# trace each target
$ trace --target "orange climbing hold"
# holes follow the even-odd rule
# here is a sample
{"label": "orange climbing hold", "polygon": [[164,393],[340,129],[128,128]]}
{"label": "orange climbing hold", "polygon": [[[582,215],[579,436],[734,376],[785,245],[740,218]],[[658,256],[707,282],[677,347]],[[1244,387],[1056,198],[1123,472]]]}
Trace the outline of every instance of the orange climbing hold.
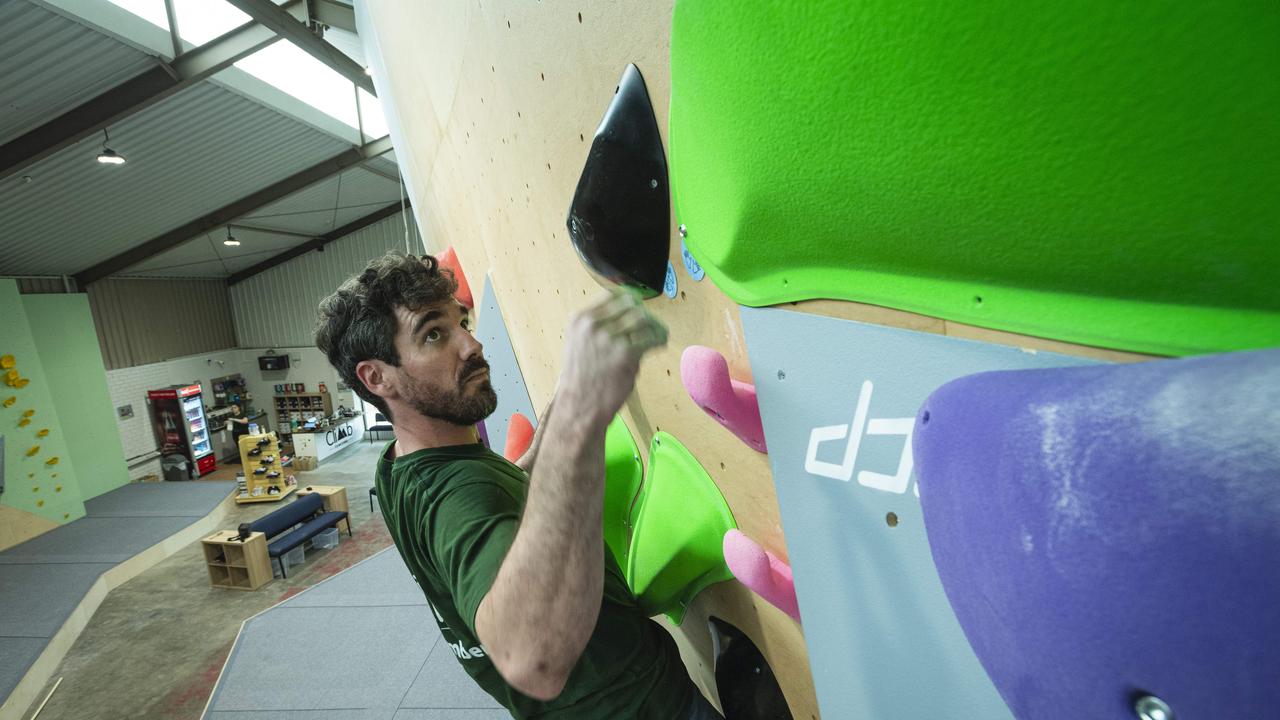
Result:
{"label": "orange climbing hold", "polygon": [[455,297],[460,303],[468,308],[474,308],[473,296],[454,249],[450,246],[443,251],[437,258],[440,267],[451,271],[458,285]]}
{"label": "orange climbing hold", "polygon": [[517,412],[512,414],[508,425],[503,455],[509,461],[514,462],[524,455],[531,445],[534,429],[531,423],[522,413]]}

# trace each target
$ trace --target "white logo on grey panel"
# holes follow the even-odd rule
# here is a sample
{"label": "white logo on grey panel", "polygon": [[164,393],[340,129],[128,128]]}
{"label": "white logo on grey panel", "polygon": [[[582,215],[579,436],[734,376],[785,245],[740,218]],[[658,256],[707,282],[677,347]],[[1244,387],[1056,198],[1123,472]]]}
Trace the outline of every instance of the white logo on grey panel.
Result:
{"label": "white logo on grey panel", "polygon": [[[862,385],[852,421],[848,424],[817,427],[811,431],[804,466],[807,473],[847,482],[852,479],[863,435],[902,436],[904,440],[896,473],[889,474],[864,470],[857,473],[858,484],[874,489],[895,494],[906,493],[913,469],[912,440],[915,418],[868,418],[873,386],[872,380],[865,380]],[[818,460],[817,455],[820,444],[846,440],[842,461],[837,463]],[[919,496],[918,483],[914,491]]]}

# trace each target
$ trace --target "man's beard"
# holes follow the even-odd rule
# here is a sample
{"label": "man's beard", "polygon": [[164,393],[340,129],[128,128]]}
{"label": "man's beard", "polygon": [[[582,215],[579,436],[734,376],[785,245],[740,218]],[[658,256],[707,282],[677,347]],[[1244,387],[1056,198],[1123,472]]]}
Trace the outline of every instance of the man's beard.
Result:
{"label": "man's beard", "polygon": [[422,415],[460,426],[474,425],[492,414],[496,410],[497,398],[488,377],[481,381],[469,392],[466,387],[468,379],[478,371],[489,368],[484,359],[476,358],[464,364],[459,380],[450,388],[443,388],[409,376],[406,391],[407,401]]}

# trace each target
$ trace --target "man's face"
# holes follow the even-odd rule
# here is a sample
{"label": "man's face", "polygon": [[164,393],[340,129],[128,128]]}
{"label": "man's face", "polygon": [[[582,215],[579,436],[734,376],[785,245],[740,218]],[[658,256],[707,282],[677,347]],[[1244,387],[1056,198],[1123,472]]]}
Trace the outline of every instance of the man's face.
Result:
{"label": "man's face", "polygon": [[397,307],[396,314],[398,324],[395,342],[401,363],[395,373],[400,396],[422,415],[462,426],[473,425],[493,413],[498,400],[489,379],[489,367],[482,354],[483,347],[472,334],[468,309],[450,299],[447,303],[430,306],[417,311]]}

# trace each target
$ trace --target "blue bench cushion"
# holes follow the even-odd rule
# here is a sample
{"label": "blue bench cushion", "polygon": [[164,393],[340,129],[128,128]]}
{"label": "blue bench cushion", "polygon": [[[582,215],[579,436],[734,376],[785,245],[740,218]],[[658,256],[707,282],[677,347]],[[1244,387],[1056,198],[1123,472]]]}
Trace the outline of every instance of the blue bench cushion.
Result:
{"label": "blue bench cushion", "polygon": [[310,520],[295,530],[269,543],[268,548],[269,556],[278,557],[288,552],[327,528],[335,526],[339,522],[347,518],[347,513],[343,511],[331,511],[322,514]]}
{"label": "blue bench cushion", "polygon": [[269,540],[298,524],[308,520],[323,509],[323,497],[316,493],[300,497],[265,516],[253,521],[250,525],[252,531],[264,533]]}

